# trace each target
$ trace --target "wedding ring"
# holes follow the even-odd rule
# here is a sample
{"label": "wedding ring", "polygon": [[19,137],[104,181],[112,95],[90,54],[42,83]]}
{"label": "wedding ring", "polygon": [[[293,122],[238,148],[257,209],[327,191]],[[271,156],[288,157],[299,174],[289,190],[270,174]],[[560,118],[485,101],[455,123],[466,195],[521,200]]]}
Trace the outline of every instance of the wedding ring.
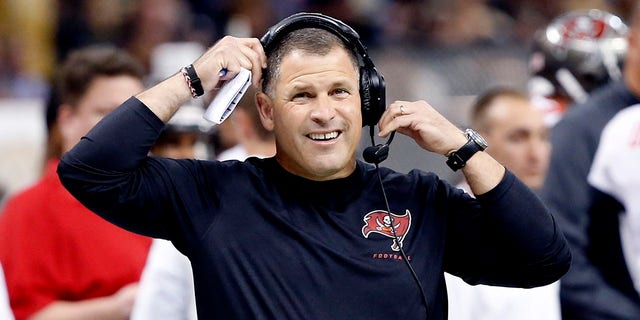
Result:
{"label": "wedding ring", "polygon": [[406,113],[403,105],[400,105],[399,110],[400,108],[400,113],[401,115],[405,115],[408,113]]}

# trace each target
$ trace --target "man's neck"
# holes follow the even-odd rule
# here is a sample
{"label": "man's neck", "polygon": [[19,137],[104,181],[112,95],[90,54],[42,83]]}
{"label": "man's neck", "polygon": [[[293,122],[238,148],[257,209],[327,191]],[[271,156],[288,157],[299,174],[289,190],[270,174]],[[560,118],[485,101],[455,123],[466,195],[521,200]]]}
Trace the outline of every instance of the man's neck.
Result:
{"label": "man's neck", "polygon": [[255,141],[243,143],[248,155],[262,157],[271,157],[275,155],[276,151],[275,142],[270,140],[265,141]]}

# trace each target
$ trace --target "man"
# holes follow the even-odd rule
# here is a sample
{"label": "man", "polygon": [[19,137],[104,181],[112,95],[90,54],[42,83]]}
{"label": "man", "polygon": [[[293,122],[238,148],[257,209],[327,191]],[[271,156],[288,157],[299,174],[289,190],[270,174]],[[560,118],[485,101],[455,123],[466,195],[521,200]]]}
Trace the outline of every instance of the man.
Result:
{"label": "man", "polygon": [[[183,71],[131,99],[95,127],[78,145],[64,156],[57,170],[64,183],[83,203],[111,221],[136,232],[170,240],[191,262],[194,274],[198,318],[247,319],[324,319],[419,318],[440,319],[447,317],[443,269],[465,278],[468,282],[530,287],[553,283],[567,270],[571,256],[552,218],[538,198],[510,172],[483,151],[482,138],[470,131],[468,137],[425,102],[397,101],[376,117],[369,111],[381,95],[369,90],[382,84],[354,31],[339,21],[317,14],[298,14],[284,20],[263,37],[264,47],[258,39],[224,37]],[[242,67],[252,71],[255,86],[262,80],[262,91],[255,95],[263,126],[276,134],[276,155],[272,158],[222,162],[147,158],[145,145],[151,145],[162,127],[182,102],[214,89],[220,80],[229,80]],[[355,160],[363,123],[378,124],[382,138],[396,131],[413,137],[422,148],[444,155],[451,153],[450,165],[463,171],[477,200],[429,174],[416,171],[404,175]],[[383,215],[393,216],[395,235],[379,230]]]}
{"label": "man", "polygon": [[621,248],[618,216],[620,212],[620,206],[602,197],[597,196],[588,184],[587,179],[603,128],[610,119],[622,109],[640,102],[640,4],[636,4],[627,36],[628,45],[623,72],[623,81],[614,81],[592,92],[586,102],[571,106],[551,132],[552,152],[549,170],[541,195],[556,216],[570,246],[573,258],[571,269],[561,281],[561,303],[563,319],[640,319],[640,298],[633,287]]}
{"label": "man", "polygon": [[[64,189],[55,172],[60,154],[49,161],[43,178],[33,186],[9,200],[0,218],[0,256],[5,272],[10,301],[16,319],[97,319],[101,318],[128,319],[136,292],[136,284],[141,273],[150,243],[150,239],[117,228],[90,212]],[[60,103],[57,112],[55,130],[59,130],[59,134],[62,151],[68,150],[93,126],[104,116],[129,97],[143,90],[142,79],[143,73],[139,64],[125,53],[112,48],[93,47],[80,50],[70,55],[61,67],[56,86]]]}
{"label": "man", "polygon": [[[471,109],[471,126],[484,136],[490,146],[486,151],[512,172],[533,190],[539,190],[542,186],[548,167],[550,152],[549,129],[545,123],[544,114],[539,108],[533,106],[528,96],[513,89],[505,88],[496,88],[485,93],[478,98]],[[559,293],[557,284],[531,289],[504,288],[480,285],[471,287],[458,278],[446,275],[450,307],[449,320],[510,319],[543,319],[547,320],[560,319]],[[469,192],[466,182],[462,187]]]}
{"label": "man", "polygon": [[516,90],[505,88],[499,88],[488,91],[478,98],[471,111],[471,126],[484,136],[491,148],[486,149],[489,154],[508,169],[533,190],[538,191],[542,188],[548,167],[551,146],[549,140],[549,129],[545,123],[543,113],[537,108],[532,105],[528,96]]}

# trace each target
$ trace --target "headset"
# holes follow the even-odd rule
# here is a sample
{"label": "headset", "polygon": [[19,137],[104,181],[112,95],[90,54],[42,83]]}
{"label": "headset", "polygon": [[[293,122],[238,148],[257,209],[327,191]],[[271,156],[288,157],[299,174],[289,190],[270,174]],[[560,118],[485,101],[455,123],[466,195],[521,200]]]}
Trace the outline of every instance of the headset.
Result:
{"label": "headset", "polygon": [[363,157],[366,162],[378,164],[387,158],[390,144],[396,132],[392,132],[387,143],[375,145],[373,141],[373,129],[386,109],[386,91],[384,77],[376,68],[369,56],[366,48],[360,40],[359,34],[348,25],[337,19],[322,14],[301,12],[294,14],[282,20],[267,31],[260,40],[268,56],[287,33],[300,29],[307,28],[317,28],[325,30],[335,35],[343,41],[347,48],[354,51],[359,58],[361,65],[359,69],[359,83],[361,102],[362,125],[370,127],[372,146],[366,148],[363,153]]}
{"label": "headset", "polygon": [[[360,77],[359,81],[361,101],[362,126],[368,126],[372,145],[366,148],[363,153],[364,160],[375,165],[388,215],[393,220],[378,165],[387,158],[389,151],[389,146],[395,135],[395,130],[391,133],[386,143],[376,145],[374,141],[374,128],[386,109],[386,91],[384,77],[377,70],[369,56],[366,48],[362,43],[357,32],[348,25],[337,19],[318,13],[307,13],[303,12],[289,16],[270,28],[260,40],[267,56],[272,52],[277,44],[289,33],[296,30],[306,28],[317,28],[325,30],[335,35],[345,43],[346,47],[354,51],[360,59],[361,65],[359,69]],[[400,251],[407,266],[419,289],[427,314],[429,310],[425,292],[401,245]],[[392,229],[395,239],[399,243],[395,228],[392,222]]]}

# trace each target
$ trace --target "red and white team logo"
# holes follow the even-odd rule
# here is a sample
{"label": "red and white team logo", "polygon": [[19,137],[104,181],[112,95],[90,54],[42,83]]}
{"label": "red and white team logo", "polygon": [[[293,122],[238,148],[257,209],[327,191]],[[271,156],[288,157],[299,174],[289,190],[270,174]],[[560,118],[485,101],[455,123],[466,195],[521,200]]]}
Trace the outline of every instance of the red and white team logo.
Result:
{"label": "red and white team logo", "polygon": [[[390,214],[382,210],[376,210],[367,214],[362,218],[365,223],[362,229],[362,233],[365,238],[368,238],[371,233],[377,233],[393,239],[391,247],[392,251],[399,251],[403,241],[411,226],[411,215],[408,209],[404,215],[397,215],[392,213]],[[395,237],[393,230],[395,227]],[[396,243],[396,235],[397,237],[397,241],[400,243]]]}
{"label": "red and white team logo", "polygon": [[593,17],[581,16],[572,17],[565,21],[564,25],[564,30],[562,30],[562,36],[566,39],[597,40],[602,38],[607,30],[608,26],[605,21]]}

